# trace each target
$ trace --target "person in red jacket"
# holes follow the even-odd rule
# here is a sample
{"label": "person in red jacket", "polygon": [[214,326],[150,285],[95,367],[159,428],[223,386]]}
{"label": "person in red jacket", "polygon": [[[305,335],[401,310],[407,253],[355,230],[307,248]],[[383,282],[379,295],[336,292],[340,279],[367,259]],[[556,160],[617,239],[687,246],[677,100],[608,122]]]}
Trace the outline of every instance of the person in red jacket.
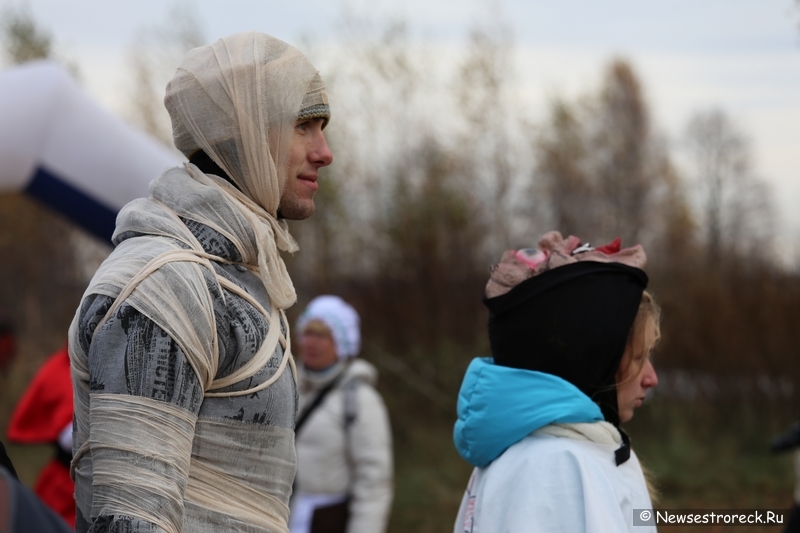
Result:
{"label": "person in red jacket", "polygon": [[7,434],[9,441],[22,444],[53,444],[56,451],[55,455],[40,473],[34,488],[35,492],[43,502],[61,516],[74,529],[76,514],[74,496],[74,484],[70,476],[69,467],[72,456],[72,435],[73,401],[69,356],[65,345],[62,349],[53,354],[37,373],[15,408]]}

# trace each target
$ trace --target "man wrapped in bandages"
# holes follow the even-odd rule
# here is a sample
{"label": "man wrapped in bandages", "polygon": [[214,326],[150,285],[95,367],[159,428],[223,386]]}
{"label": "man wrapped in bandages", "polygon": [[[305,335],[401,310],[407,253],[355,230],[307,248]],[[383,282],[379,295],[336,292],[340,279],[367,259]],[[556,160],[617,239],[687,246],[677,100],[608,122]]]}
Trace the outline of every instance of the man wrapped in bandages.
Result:
{"label": "man wrapped in bandages", "polygon": [[113,239],[116,249],[98,270],[84,296],[70,330],[69,349],[73,372],[75,415],[73,474],[76,483],[77,529],[79,533],[287,532],[289,494],[295,473],[294,428],[297,405],[297,387],[285,310],[295,302],[295,291],[279,252],[298,249],[283,219],[304,219],[312,214],[319,169],[333,162],[323,132],[330,115],[322,79],[306,57],[292,46],[264,34],[253,32],[234,35],[189,52],[167,87],[165,103],[172,119],[175,144],[190,160],[184,166],[167,170],[151,184],[151,197],[132,202],[120,212]]}

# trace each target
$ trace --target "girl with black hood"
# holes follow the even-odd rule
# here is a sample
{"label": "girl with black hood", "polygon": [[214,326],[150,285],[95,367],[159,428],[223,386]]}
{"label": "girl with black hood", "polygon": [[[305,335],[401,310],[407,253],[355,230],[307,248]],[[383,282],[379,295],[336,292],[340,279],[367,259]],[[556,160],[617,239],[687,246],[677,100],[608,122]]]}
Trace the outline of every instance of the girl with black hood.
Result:
{"label": "girl with black hood", "polygon": [[647,259],[641,246],[621,250],[619,240],[596,249],[571,236],[565,240],[557,231],[544,235],[538,248],[507,252],[493,269],[484,300],[489,310],[489,335],[493,358],[476,359],[471,363],[460,389],[454,439],[460,455],[476,467],[468,484],[455,526],[455,533],[538,532],[655,532],[655,526],[643,527],[641,510],[653,509],[640,464],[620,423],[629,420],[645,398],[645,392],[659,382],[648,356],[659,337],[658,308],[645,290],[648,278],[642,269]]}

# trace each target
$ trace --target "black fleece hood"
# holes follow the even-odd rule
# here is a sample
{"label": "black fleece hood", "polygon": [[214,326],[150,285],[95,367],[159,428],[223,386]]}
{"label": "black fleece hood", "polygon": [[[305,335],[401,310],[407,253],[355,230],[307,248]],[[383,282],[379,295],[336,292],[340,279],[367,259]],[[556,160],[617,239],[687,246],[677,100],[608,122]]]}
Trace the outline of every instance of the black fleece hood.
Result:
{"label": "black fleece hood", "polygon": [[615,376],[625,349],[629,333],[635,319],[648,278],[644,271],[623,264],[585,261],[558,267],[524,281],[503,295],[483,300],[490,312],[488,326],[492,354],[497,365],[539,371],[560,377],[573,384],[599,405],[606,421],[619,426]]}

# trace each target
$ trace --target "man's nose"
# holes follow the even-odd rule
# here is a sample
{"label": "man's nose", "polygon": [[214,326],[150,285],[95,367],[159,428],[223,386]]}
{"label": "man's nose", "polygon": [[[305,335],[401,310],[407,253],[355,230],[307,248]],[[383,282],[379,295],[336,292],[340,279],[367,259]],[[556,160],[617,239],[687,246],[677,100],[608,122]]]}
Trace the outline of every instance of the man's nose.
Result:
{"label": "man's nose", "polygon": [[333,160],[333,155],[322,132],[319,132],[315,140],[313,148],[310,153],[311,162],[319,167],[329,166]]}

